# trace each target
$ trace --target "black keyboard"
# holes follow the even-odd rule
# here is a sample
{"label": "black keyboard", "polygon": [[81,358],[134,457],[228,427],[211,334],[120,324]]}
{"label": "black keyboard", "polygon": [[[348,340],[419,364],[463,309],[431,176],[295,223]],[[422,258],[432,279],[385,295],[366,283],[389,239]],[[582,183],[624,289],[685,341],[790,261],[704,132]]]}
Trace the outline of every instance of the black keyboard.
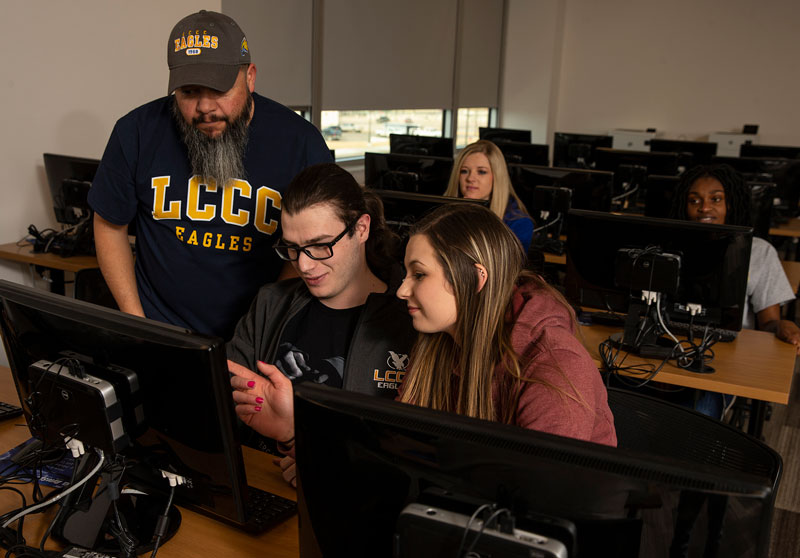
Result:
{"label": "black keyboard", "polygon": [[[738,331],[709,327],[709,332],[716,332],[719,336],[719,341],[724,342],[731,342],[737,338]],[[672,333],[684,336],[688,336],[689,328],[689,324],[682,322],[669,322],[667,326]],[[702,339],[705,329],[705,325],[701,325],[693,324],[691,328],[695,340],[698,341]]]}
{"label": "black keyboard", "polygon": [[296,502],[268,492],[249,486],[248,491],[248,502],[245,508],[247,518],[246,531],[259,533],[270,529],[293,516],[297,510]]}
{"label": "black keyboard", "polygon": [[9,419],[21,415],[23,412],[22,408],[8,403],[0,402],[0,420]]}

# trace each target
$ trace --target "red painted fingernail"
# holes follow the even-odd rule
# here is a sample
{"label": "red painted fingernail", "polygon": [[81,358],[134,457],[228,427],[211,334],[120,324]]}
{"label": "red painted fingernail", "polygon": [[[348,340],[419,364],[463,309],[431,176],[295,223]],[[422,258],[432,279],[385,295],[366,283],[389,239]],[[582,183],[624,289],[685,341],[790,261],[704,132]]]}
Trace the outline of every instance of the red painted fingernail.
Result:
{"label": "red painted fingernail", "polygon": [[264,399],[260,397],[257,397],[256,400],[256,402],[260,404],[263,403]]}
{"label": "red painted fingernail", "polygon": [[261,407],[260,406],[256,406],[255,409],[256,412],[260,412],[261,411]]}
{"label": "red painted fingernail", "polygon": [[247,383],[247,387],[249,388],[253,388],[255,385],[255,381],[248,381]]}

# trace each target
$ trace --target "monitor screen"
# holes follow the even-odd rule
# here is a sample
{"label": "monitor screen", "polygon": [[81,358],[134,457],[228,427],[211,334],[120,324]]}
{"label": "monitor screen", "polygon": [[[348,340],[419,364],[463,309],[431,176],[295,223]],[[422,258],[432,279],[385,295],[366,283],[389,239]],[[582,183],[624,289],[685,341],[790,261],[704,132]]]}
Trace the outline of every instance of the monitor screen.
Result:
{"label": "monitor screen", "polygon": [[[189,332],[179,328],[0,280],[0,326],[7,355],[27,421],[33,434],[40,438],[62,428],[46,409],[64,410],[64,402],[49,404],[50,397],[61,399],[60,389],[37,390],[39,374],[35,384],[31,365],[40,361],[56,362],[67,357],[79,361],[85,374],[112,382],[121,405],[124,435],[130,443],[117,449],[128,460],[126,474],[156,493],[169,493],[169,487],[158,470],[171,471],[188,479],[192,487],[178,486],[175,493],[176,503],[246,529],[258,529],[249,505],[258,492],[247,485],[223,343],[221,339]],[[90,408],[75,407],[78,438],[92,435],[92,425],[88,417]]]}
{"label": "monitor screen", "polygon": [[711,158],[717,154],[717,144],[712,142],[708,142],[662,139],[651,139],[649,142],[651,152],[669,152],[678,153],[679,157],[679,166],[685,170],[697,164],[710,164]]}
{"label": "monitor screen", "polygon": [[45,153],[43,157],[47,177],[57,221],[62,224],[73,225],[88,217],[91,213],[87,198],[89,189],[96,173],[100,161],[95,159]]}
{"label": "monitor screen", "polygon": [[534,144],[522,142],[503,140],[497,140],[496,144],[503,154],[507,164],[521,164],[547,166],[549,165],[549,146],[545,144]]}
{"label": "monitor screen", "polygon": [[794,146],[783,146],[767,145],[747,143],[740,144],[740,157],[756,157],[793,159],[800,158],[800,147]]}
{"label": "monitor screen", "polygon": [[[570,558],[666,556],[675,530],[675,515],[681,493],[728,495],[719,556],[766,557],[775,484],[766,470],[745,474],[719,464],[709,464],[685,455],[662,455],[599,445],[356,394],[305,383],[295,388],[295,417],[301,557],[324,556],[388,556],[409,541],[393,537],[400,513],[408,503],[419,502],[439,508],[455,508],[468,517],[482,503],[491,502],[513,514],[516,528],[563,541]],[[553,556],[532,551],[518,556]],[[702,548],[701,525],[694,530]]]}
{"label": "monitor screen", "polygon": [[573,133],[555,132],[554,139],[553,166],[558,167],[581,168],[595,168],[595,149],[599,147],[612,148],[613,137],[609,135],[577,134]]}
{"label": "monitor screen", "polygon": [[505,140],[511,141],[530,143],[532,138],[530,130],[484,127],[479,127],[479,139],[492,141],[493,142]]}
{"label": "monitor screen", "polygon": [[402,237],[406,237],[410,227],[426,214],[443,205],[454,203],[464,203],[481,205],[485,207],[489,206],[489,200],[477,200],[455,197],[437,196],[385,190],[372,190],[381,198],[384,209],[384,214],[387,224]]}
{"label": "monitor screen", "polygon": [[453,159],[449,158],[420,155],[368,153],[365,156],[365,186],[372,188],[433,195],[442,195],[447,187],[453,165]]}
{"label": "monitor screen", "polygon": [[741,331],[746,298],[746,289],[753,229],[742,227],[578,210],[571,210],[567,222],[567,267],[565,285],[567,297],[576,304],[599,309],[627,313],[631,297],[641,294],[623,286],[618,286],[615,273],[615,263],[618,251],[625,248],[644,250],[652,246],[680,257],[679,279],[677,293],[668,296],[661,308],[666,311],[671,321],[686,322],[690,319],[686,304],[700,304],[704,311],[692,319],[696,325],[706,324],[729,331]]}
{"label": "monitor screen", "polygon": [[508,168],[510,177],[515,190],[530,211],[536,209],[534,202],[534,191],[537,186],[552,186],[569,188],[572,192],[572,199],[571,203],[573,208],[607,211],[611,210],[611,202],[614,176],[612,172],[581,169],[509,164]]}
{"label": "monitor screen", "polygon": [[399,154],[424,155],[452,158],[454,149],[454,143],[452,138],[423,136],[403,134],[390,134],[390,152]]}

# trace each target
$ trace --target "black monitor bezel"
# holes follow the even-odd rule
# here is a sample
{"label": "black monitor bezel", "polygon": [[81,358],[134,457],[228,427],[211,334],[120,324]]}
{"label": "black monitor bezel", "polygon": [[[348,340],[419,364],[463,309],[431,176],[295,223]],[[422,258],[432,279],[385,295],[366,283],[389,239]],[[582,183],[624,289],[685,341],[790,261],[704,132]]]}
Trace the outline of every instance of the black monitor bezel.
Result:
{"label": "black monitor bezel", "polygon": [[420,165],[425,162],[429,162],[431,166],[438,164],[450,166],[445,180],[444,174],[446,173],[442,172],[443,183],[441,188],[441,192],[419,191],[420,187],[426,188],[423,183],[416,182],[417,193],[429,195],[442,195],[446,189],[452,170],[453,162],[453,158],[419,155],[413,155],[393,153],[388,153],[366,152],[364,160],[365,169],[364,180],[364,185],[369,188],[396,191],[403,191],[401,190],[392,190],[385,188],[380,188],[379,183],[380,174],[377,168],[378,161],[383,160],[387,166],[391,166],[400,162],[407,164],[415,164]]}
{"label": "black monitor bezel", "polygon": [[[576,196],[576,189],[569,184],[559,182],[567,175],[577,175],[604,180],[604,184],[599,184],[598,187],[605,188],[607,196],[602,200],[603,206],[598,208],[594,203],[591,209],[597,209],[603,211],[611,211],[614,182],[614,172],[594,169],[559,167],[551,167],[536,165],[509,164],[508,169],[511,180],[516,192],[521,198],[526,207],[530,211],[536,210],[532,203],[535,186],[547,185],[567,187],[573,190],[572,203],[574,208],[576,200],[581,200],[581,196]],[[527,193],[519,180],[519,174],[528,171],[545,175],[561,175],[549,184],[537,184]],[[589,209],[584,207],[577,207],[581,209]]]}
{"label": "black monitor bezel", "polygon": [[532,143],[532,130],[491,127],[479,127],[479,139],[495,142],[496,139],[501,140],[515,141],[527,143]]}
{"label": "black monitor bezel", "polygon": [[654,138],[649,140],[650,152],[669,152],[681,154],[686,153],[691,154],[691,166],[698,164],[710,164],[712,157],[717,156],[718,144],[714,142],[708,142]]}
{"label": "black monitor bezel", "polygon": [[[438,157],[452,158],[454,150],[454,142],[453,138],[443,137],[412,135],[414,134],[400,134],[390,133],[389,137],[391,154],[401,154],[418,155]],[[415,145],[422,149],[427,149],[431,153],[419,153],[406,150],[408,145]]]}
{"label": "black monitor bezel", "polygon": [[[44,166],[49,188],[53,203],[53,207],[57,222],[67,225],[74,225],[79,221],[68,216],[65,200],[65,180],[76,179],[78,183],[86,183],[85,193],[88,193],[89,187],[100,164],[100,160],[89,158],[49,153],[43,153]],[[67,170],[74,171],[77,167],[93,167],[94,171],[91,177],[87,175],[75,176],[73,172]],[[87,202],[83,204],[79,204],[79,208],[89,215],[92,210]]]}
{"label": "black monitor bezel", "polygon": [[[97,331],[102,330],[118,335],[136,338],[146,343],[155,343],[169,346],[178,350],[185,349],[207,362],[213,373],[210,381],[220,426],[221,439],[227,471],[226,481],[230,483],[230,493],[217,492],[206,500],[212,503],[207,505],[197,503],[194,497],[184,493],[185,487],[178,487],[175,494],[176,502],[183,506],[226,523],[241,527],[247,527],[246,503],[248,487],[239,437],[238,423],[231,394],[223,339],[197,333],[175,326],[123,313],[119,311],[16,284],[0,279],[0,329],[2,329],[4,345],[16,387],[28,424],[31,419],[31,410],[26,402],[27,396],[25,389],[27,362],[22,362],[25,348],[13,345],[20,342],[9,330],[9,304],[21,306],[46,315]],[[135,477],[141,482],[145,482],[152,490],[165,494],[169,492],[168,485],[153,481],[156,476],[153,472],[153,478]],[[176,394],[175,410],[182,408],[184,413],[210,412],[193,408],[190,400],[181,406],[180,394]]]}
{"label": "black monitor bezel", "polygon": [[[629,226],[632,232],[631,237],[636,241],[625,245],[632,247],[644,247],[642,232],[645,228],[657,227],[661,229],[681,229],[688,232],[704,233],[717,237],[727,235],[742,236],[745,241],[749,239],[747,254],[748,262],[753,233],[753,228],[732,225],[703,223],[683,220],[649,217],[631,214],[620,214],[573,209],[569,211],[568,219],[565,288],[565,294],[570,301],[578,305],[627,314],[630,301],[631,290],[608,284],[593,284],[577,271],[575,260],[577,240],[584,235],[576,232],[576,228],[592,221],[591,230],[604,231],[603,224],[613,221]],[[711,313],[708,319],[698,317],[694,319],[696,324],[711,323],[712,326],[732,331],[740,331],[746,306],[746,291],[747,269],[744,269],[743,283],[740,287],[741,297],[736,297],[737,303],[724,308],[710,307]],[[606,305],[592,304],[594,295],[602,295]],[[688,321],[688,315],[671,316],[674,321]],[[684,304],[688,302],[703,304],[703,300],[682,300],[677,302]],[[607,270],[613,271],[614,267],[613,258],[609,257]],[[591,236],[599,241],[603,237],[598,233]],[[719,320],[725,323],[715,322],[719,310]],[[586,249],[584,244],[580,249]]]}
{"label": "black monitor bezel", "polygon": [[[508,425],[366,396],[306,383],[295,388],[295,419],[298,477],[298,503],[300,518],[300,548],[302,557],[315,556],[325,545],[347,545],[353,534],[339,532],[335,541],[315,533],[312,526],[315,517],[330,518],[340,515],[353,531],[359,530],[370,543],[376,543],[374,530],[343,510],[351,500],[330,494],[344,491],[357,501],[357,488],[336,474],[339,483],[330,481],[331,469],[365,451],[386,465],[411,476],[418,473],[427,481],[455,484],[444,488],[474,498],[492,501],[512,509],[524,499],[514,492],[507,493],[508,501],[498,501],[497,494],[488,494],[497,478],[484,475],[481,487],[464,472],[456,481],[453,470],[463,471],[471,465],[483,464],[477,456],[497,463],[498,471],[541,461],[559,466],[577,485],[578,469],[608,482],[596,482],[597,495],[618,495],[623,490],[660,483],[680,489],[733,494],[764,500],[771,510],[774,486],[772,479],[762,476],[737,472],[711,465],[628,449],[615,448]],[[405,490],[387,477],[385,488],[365,478],[371,472],[362,465],[354,481],[369,485],[371,498],[380,499],[382,490]],[[624,520],[610,504],[592,510],[588,497],[580,513],[587,518]],[[374,511],[383,529],[397,507],[397,494],[391,494],[393,510],[384,505]],[[455,449],[454,454],[448,458],[427,447]],[[406,497],[416,498],[420,484],[411,482]],[[321,470],[318,464],[321,455],[325,455],[332,467]],[[531,473],[532,482],[556,484],[552,479],[539,480]],[[539,512],[556,516],[551,508]],[[339,555],[333,548],[330,555]]]}
{"label": "black monitor bezel", "polygon": [[[552,163],[554,167],[585,168],[594,169],[594,153],[597,147],[606,147],[611,148],[613,145],[613,136],[609,135],[561,132],[554,132],[553,157]],[[591,148],[591,154],[586,167],[578,166],[578,161],[572,161],[569,156],[569,146],[572,144],[588,144]]]}

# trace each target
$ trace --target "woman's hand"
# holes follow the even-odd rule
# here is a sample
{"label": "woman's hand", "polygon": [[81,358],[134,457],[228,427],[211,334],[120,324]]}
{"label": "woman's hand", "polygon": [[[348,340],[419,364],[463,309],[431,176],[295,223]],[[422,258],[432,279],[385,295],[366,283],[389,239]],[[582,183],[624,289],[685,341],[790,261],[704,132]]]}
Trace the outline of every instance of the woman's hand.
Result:
{"label": "woman's hand", "polygon": [[778,326],[776,333],[776,336],[780,339],[795,346],[797,354],[800,355],[800,329],[794,322],[787,320],[780,320]]}
{"label": "woman's hand", "polygon": [[228,369],[232,373],[231,384],[234,389],[233,396],[237,414],[243,422],[261,434],[281,442],[292,440],[294,436],[293,413],[293,390],[291,381],[287,378],[274,366],[259,361],[257,364],[260,375],[228,359]]}

